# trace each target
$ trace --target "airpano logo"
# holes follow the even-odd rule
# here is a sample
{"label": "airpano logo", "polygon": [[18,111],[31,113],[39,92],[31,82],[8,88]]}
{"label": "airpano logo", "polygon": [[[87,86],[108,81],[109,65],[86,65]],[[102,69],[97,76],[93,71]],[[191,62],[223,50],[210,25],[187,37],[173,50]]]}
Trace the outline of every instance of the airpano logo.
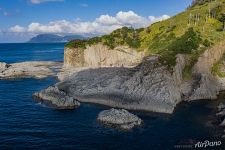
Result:
{"label": "airpano logo", "polygon": [[174,144],[174,148],[177,149],[204,149],[213,148],[220,147],[222,146],[222,142],[220,141],[211,141],[207,140],[203,141],[198,141],[198,142],[193,140],[189,140],[187,141],[181,143],[183,144],[175,145]]}
{"label": "airpano logo", "polygon": [[217,147],[221,146],[222,142],[220,141],[213,141],[211,142],[207,140],[206,140],[203,142],[200,141],[195,144],[195,148],[206,148],[213,147]]}

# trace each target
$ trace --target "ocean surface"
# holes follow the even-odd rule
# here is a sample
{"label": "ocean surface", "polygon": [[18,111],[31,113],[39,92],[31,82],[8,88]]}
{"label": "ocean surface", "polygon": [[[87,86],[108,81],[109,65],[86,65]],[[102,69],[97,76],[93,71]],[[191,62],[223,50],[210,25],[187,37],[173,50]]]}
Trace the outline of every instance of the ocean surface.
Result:
{"label": "ocean surface", "polygon": [[[21,149],[21,150],[30,149],[50,149],[55,150],[59,149],[90,150],[165,150],[175,149],[175,145],[193,144],[197,142],[206,140],[213,141],[221,140],[222,128],[218,127],[218,119],[215,119],[216,107],[219,101],[223,100],[225,94],[221,94],[219,100],[215,101],[197,101],[189,103],[184,102],[178,105],[175,111],[172,115],[153,113],[135,112],[144,122],[143,126],[136,128],[131,131],[127,132],[106,128],[97,122],[96,118],[99,112],[109,108],[88,104],[82,104],[80,108],[73,110],[57,110],[41,104],[32,98],[32,94],[57,82],[57,78],[47,78],[42,80],[30,79],[0,80],[0,150]],[[16,62],[40,60],[63,61],[63,43],[53,44],[0,44],[0,60],[9,63]]]}

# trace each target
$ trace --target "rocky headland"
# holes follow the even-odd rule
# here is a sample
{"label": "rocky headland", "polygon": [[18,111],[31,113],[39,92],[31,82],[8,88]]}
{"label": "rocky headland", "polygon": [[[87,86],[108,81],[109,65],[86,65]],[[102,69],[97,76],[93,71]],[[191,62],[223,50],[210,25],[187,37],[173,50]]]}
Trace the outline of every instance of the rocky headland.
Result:
{"label": "rocky headland", "polygon": [[[162,64],[161,57],[156,55],[145,57],[141,54],[136,53],[134,54],[128,53],[126,48],[115,53],[125,53],[122,55],[117,54],[116,57],[109,57],[112,55],[102,55],[109,53],[114,50],[110,50],[104,46],[96,45],[86,48],[81,56],[76,53],[80,53],[80,49],[73,49],[65,48],[64,65],[64,72],[58,74],[61,81],[54,86],[58,88],[58,90],[63,92],[68,96],[74,98],[80,102],[93,103],[105,105],[112,107],[121,108],[131,110],[150,111],[166,113],[172,113],[177,104],[183,100],[212,99],[216,99],[219,92],[222,88],[223,83],[219,82],[220,77],[216,77],[211,74],[211,69],[214,63],[220,59],[225,50],[224,42],[221,43],[205,51],[198,59],[192,70],[191,79],[187,80],[183,79],[183,71],[188,62],[188,56],[179,53],[176,57],[176,64],[172,72],[168,70],[166,66]],[[47,99],[40,94],[38,97],[42,99]],[[92,55],[87,55],[89,50]],[[129,57],[126,55],[132,55]]]}
{"label": "rocky headland", "polygon": [[[81,102],[93,103],[105,105],[112,107],[121,108],[132,110],[150,111],[168,113],[172,113],[175,107],[181,100],[181,96],[178,88],[175,83],[171,74],[159,61],[159,56],[152,56],[143,59],[142,63],[141,63],[134,67],[106,67],[94,68],[87,69],[77,72],[73,74],[69,77],[60,82],[55,85],[59,90],[64,92],[70,97],[76,99]],[[43,99],[43,98],[40,94],[40,98]]]}
{"label": "rocky headland", "polygon": [[[73,40],[66,44],[64,51],[64,62],[62,72],[58,72],[58,78],[61,80],[49,89],[38,92],[34,95],[38,98],[50,101],[55,104],[60,106],[60,99],[62,96],[63,101],[70,101],[73,99],[80,102],[100,104],[116,108],[144,111],[150,111],[164,113],[172,113],[179,102],[184,101],[189,101],[203,99],[216,99],[220,91],[225,89],[225,77],[219,76],[215,68],[215,64],[222,59],[225,52],[225,40],[224,42],[225,33],[221,28],[224,22],[220,17],[224,14],[225,2],[223,0],[217,1],[206,1],[191,6],[183,12],[167,20],[155,23],[146,28],[137,29],[126,27],[116,30],[109,34],[84,40]],[[208,13],[208,9],[212,4],[217,13],[215,17]],[[190,14],[194,14],[195,18],[190,17]]]}

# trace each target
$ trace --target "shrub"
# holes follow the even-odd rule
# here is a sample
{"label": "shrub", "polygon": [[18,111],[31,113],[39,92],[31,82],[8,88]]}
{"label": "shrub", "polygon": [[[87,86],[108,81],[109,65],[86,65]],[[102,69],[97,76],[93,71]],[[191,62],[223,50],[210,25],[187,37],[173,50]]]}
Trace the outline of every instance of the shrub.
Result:
{"label": "shrub", "polygon": [[78,48],[85,49],[86,47],[86,41],[85,40],[81,40],[77,39],[78,40],[73,40],[67,43],[66,46],[67,47],[74,48]]}

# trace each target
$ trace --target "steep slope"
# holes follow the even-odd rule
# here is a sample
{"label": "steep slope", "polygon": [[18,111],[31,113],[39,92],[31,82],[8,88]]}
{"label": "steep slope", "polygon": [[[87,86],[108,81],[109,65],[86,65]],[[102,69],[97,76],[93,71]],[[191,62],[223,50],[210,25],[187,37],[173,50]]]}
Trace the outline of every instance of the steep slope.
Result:
{"label": "steep slope", "polygon": [[160,22],[155,23],[148,27],[144,29],[136,29],[124,27],[120,29],[113,31],[111,34],[93,38],[88,40],[78,41],[72,41],[66,45],[69,47],[76,47],[85,48],[88,44],[88,46],[93,45],[97,43],[101,43],[107,46],[112,49],[119,45],[125,45],[135,49],[138,51],[145,51],[147,55],[153,54],[157,54],[161,55],[166,63],[169,67],[175,65],[175,57],[177,53],[184,54],[189,54],[193,59],[193,63],[195,63],[197,57],[208,47],[222,40],[225,36],[225,32],[223,32],[223,23],[221,20],[221,16],[225,11],[225,0],[215,0],[207,1],[208,0],[195,3],[185,11],[167,20]]}

